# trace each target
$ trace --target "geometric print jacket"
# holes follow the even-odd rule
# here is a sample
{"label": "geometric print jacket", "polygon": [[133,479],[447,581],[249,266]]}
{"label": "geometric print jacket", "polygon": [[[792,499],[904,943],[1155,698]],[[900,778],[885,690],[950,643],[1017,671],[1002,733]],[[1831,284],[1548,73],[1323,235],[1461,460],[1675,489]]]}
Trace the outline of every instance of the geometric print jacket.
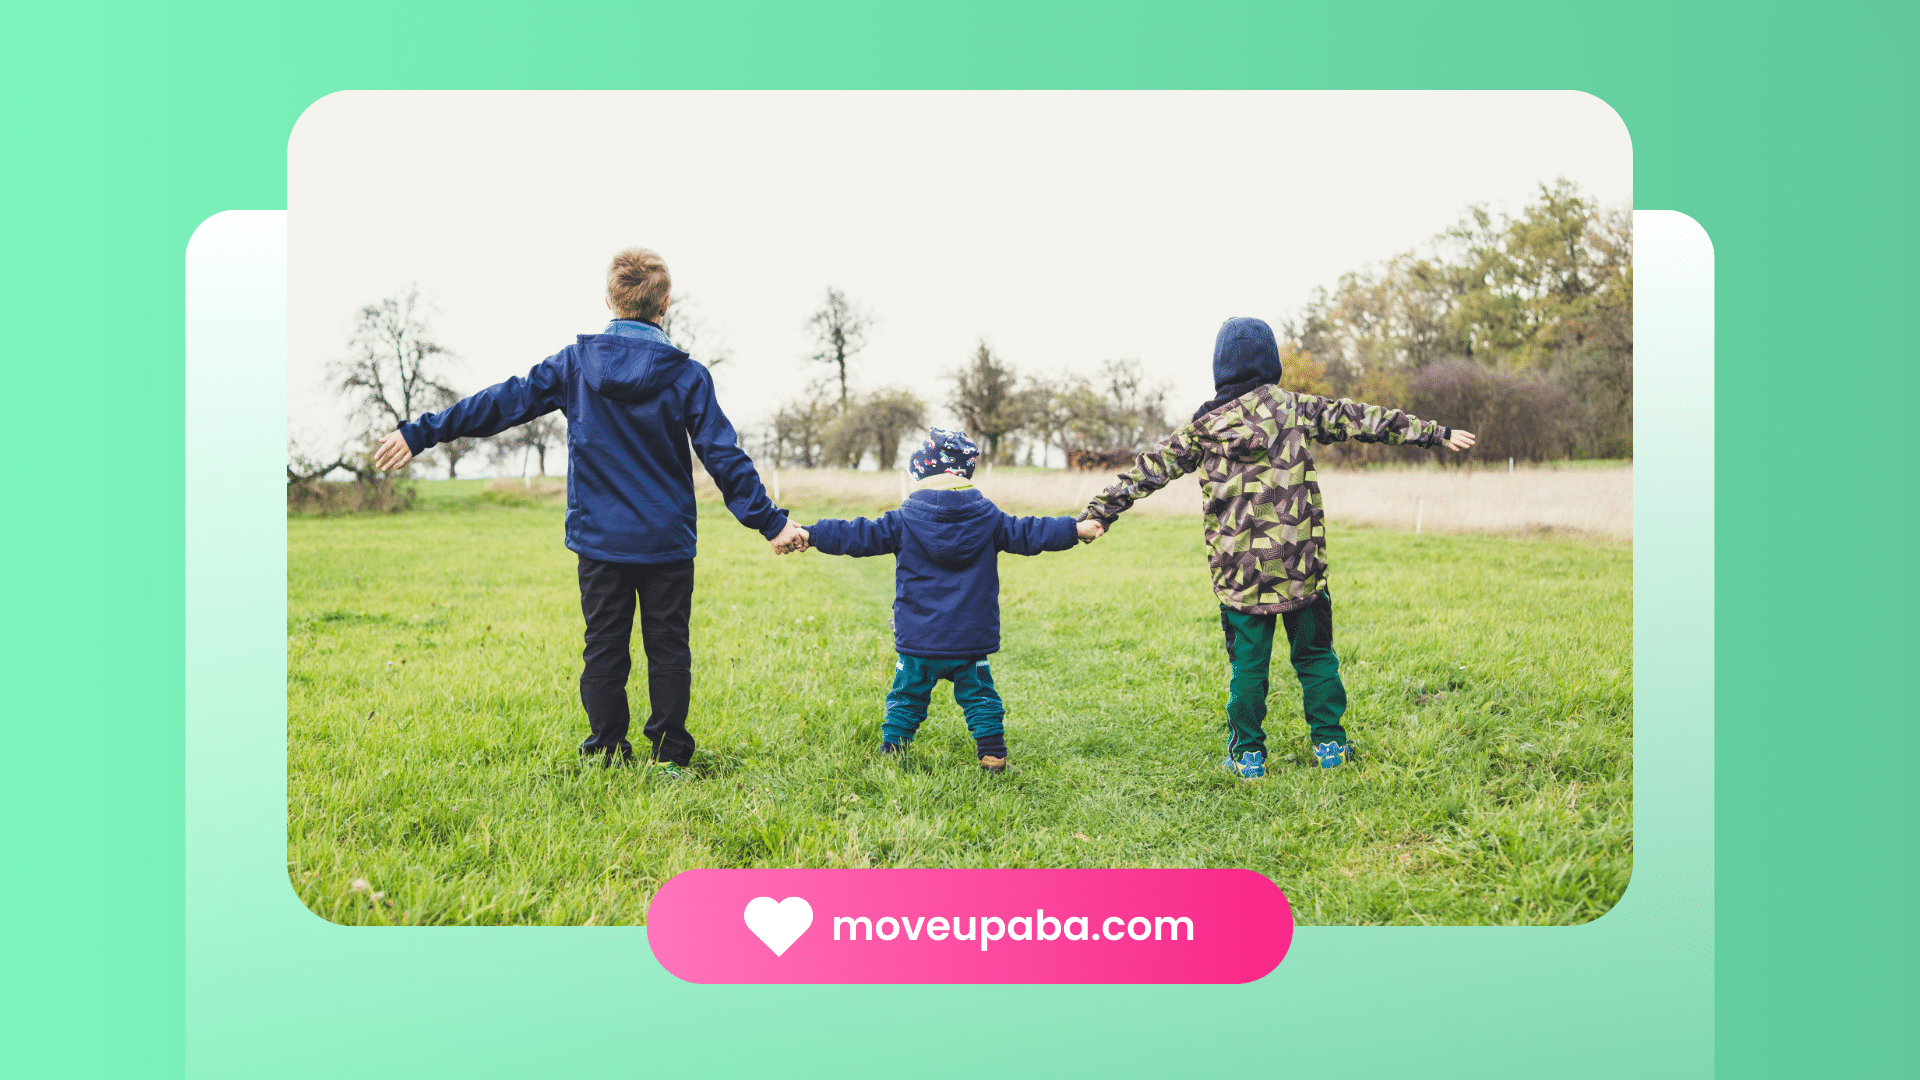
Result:
{"label": "geometric print jacket", "polygon": [[1274,384],[1261,386],[1178,429],[1136,458],[1135,466],[1091,501],[1081,517],[1109,525],[1136,502],[1186,473],[1198,472],[1202,491],[1205,537],[1215,593],[1225,606],[1250,614],[1277,614],[1310,605],[1326,583],[1324,510],[1308,440],[1329,443],[1347,440],[1436,447],[1452,434],[1445,426],[1396,410],[1351,401],[1290,392]]}

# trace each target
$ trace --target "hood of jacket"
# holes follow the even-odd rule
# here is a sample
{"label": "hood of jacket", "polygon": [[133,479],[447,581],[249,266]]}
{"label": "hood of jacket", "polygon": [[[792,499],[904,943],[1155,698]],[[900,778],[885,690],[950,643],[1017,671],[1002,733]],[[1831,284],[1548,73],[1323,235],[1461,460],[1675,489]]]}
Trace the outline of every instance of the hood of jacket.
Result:
{"label": "hood of jacket", "polygon": [[686,371],[689,355],[669,343],[646,337],[601,334],[578,336],[582,373],[589,390],[613,400],[635,404],[647,401],[672,384]]}
{"label": "hood of jacket", "polygon": [[1251,382],[1267,383],[1278,382],[1282,374],[1282,367],[1275,335],[1269,324],[1258,318],[1232,318],[1223,323],[1217,334],[1213,358],[1213,372],[1216,389],[1221,390],[1233,385]]}
{"label": "hood of jacket", "polygon": [[996,507],[976,489],[951,490],[923,489],[912,493],[899,509],[906,529],[935,562],[947,568],[959,568],[972,562],[983,549],[992,551],[1000,515]]}

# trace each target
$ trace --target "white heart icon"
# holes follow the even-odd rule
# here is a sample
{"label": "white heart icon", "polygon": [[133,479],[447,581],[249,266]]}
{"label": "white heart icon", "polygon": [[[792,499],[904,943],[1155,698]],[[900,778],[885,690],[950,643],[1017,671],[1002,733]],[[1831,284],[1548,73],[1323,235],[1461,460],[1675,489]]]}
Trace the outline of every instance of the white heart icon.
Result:
{"label": "white heart icon", "polygon": [[747,926],[777,956],[782,955],[811,925],[814,915],[810,904],[803,898],[793,896],[777,902],[770,897],[760,896],[751,900],[745,908],[744,919]]}

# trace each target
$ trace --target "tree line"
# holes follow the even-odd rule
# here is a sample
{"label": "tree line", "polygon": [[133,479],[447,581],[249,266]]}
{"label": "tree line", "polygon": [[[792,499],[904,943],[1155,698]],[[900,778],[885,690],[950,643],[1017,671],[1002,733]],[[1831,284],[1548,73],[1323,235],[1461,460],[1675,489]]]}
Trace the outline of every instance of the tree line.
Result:
{"label": "tree line", "polygon": [[[1497,215],[1478,205],[1427,244],[1316,290],[1302,311],[1281,326],[1284,389],[1395,407],[1479,433],[1480,444],[1450,461],[1627,458],[1632,456],[1632,291],[1630,210],[1604,208],[1563,179],[1547,185],[1516,215]],[[1094,374],[1025,375],[982,340],[963,364],[946,375],[948,407],[981,445],[985,461],[1046,461],[1055,447],[1067,462],[1110,464],[1148,446],[1172,428],[1166,386],[1149,382],[1137,360],[1109,360]],[[902,440],[924,423],[927,404],[908,391],[890,388],[863,394],[850,390],[849,366],[864,344],[873,319],[833,288],[809,324],[819,339],[812,359],[831,365],[833,373],[778,409],[763,435],[762,454],[780,465],[895,468]],[[1406,459],[1406,449],[1349,442],[1321,451],[1328,463],[1353,465]]]}
{"label": "tree line", "polygon": [[[1516,216],[1496,215],[1477,205],[1423,248],[1405,252],[1379,267],[1345,274],[1331,289],[1319,289],[1284,335],[1285,388],[1399,407],[1480,434],[1479,445],[1456,460],[1626,458],[1632,455],[1632,291],[1630,210],[1604,208],[1563,179],[1540,186],[1537,197]],[[1386,460],[1405,451],[1349,442],[1328,448],[1328,461],[1349,464]]]}
{"label": "tree line", "polygon": [[[1338,278],[1281,327],[1285,389],[1391,405],[1479,433],[1479,445],[1453,460],[1624,458],[1632,456],[1632,288],[1630,211],[1603,208],[1570,181],[1545,184],[1518,215],[1497,215],[1478,205],[1424,246]],[[1094,374],[1023,372],[983,340],[946,376],[946,405],[979,444],[986,462],[1040,464],[1058,450],[1065,462],[1110,464],[1148,446],[1186,418],[1182,407],[1169,416],[1168,386],[1148,379],[1138,359],[1108,359]],[[290,436],[287,472],[290,503],[339,501],[321,479],[342,471],[354,476],[353,508],[394,508],[406,497],[372,466],[371,448],[383,432],[462,398],[445,374],[453,354],[438,343],[417,285],[367,305],[357,312],[346,355],[329,366],[329,383],[348,405],[355,432],[335,454],[322,454]],[[781,466],[894,469],[925,428],[929,404],[902,387],[857,388],[856,367],[876,317],[831,286],[805,325],[814,342],[807,359],[827,370],[801,394],[779,406],[759,434],[759,456]],[[485,440],[463,439],[436,447],[428,456],[454,476],[482,448],[502,469],[547,472],[548,455],[566,445],[565,420],[556,413]],[[712,368],[730,362],[731,352],[688,297],[678,297],[663,326],[678,345]],[[1329,465],[1405,460],[1406,450],[1345,442],[1321,451]]]}
{"label": "tree line", "polygon": [[[1166,416],[1167,386],[1149,382],[1138,360],[1110,360],[1092,377],[1067,373],[1051,376],[1024,374],[982,339],[964,362],[944,376],[948,391],[945,403],[981,448],[983,461],[1007,464],[1044,462],[1056,447],[1066,460],[1087,447],[1141,449],[1171,429]],[[902,467],[902,448],[917,443],[927,420],[928,403],[910,391],[893,386],[862,393],[853,388],[851,369],[873,325],[875,316],[850,301],[842,290],[829,287],[819,310],[806,323],[816,337],[811,359],[832,369],[796,397],[780,404],[760,435],[760,456],[779,466],[858,468],[867,462],[884,471]]]}

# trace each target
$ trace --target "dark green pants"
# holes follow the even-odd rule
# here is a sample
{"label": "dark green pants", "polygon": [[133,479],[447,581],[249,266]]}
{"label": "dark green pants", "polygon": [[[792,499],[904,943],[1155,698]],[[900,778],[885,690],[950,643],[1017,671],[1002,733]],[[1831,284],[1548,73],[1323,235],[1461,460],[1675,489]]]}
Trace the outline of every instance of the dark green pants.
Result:
{"label": "dark green pants", "polygon": [[926,717],[932,691],[942,679],[952,682],[956,703],[961,707],[979,755],[1006,756],[1004,737],[1004,704],[994,688],[989,661],[983,658],[959,660],[937,660],[897,654],[894,683],[887,697],[882,741],[899,745],[909,743]]}
{"label": "dark green pants", "polygon": [[1314,743],[1335,742],[1345,744],[1349,740],[1340,721],[1348,705],[1333,644],[1331,596],[1323,590],[1310,606],[1276,616],[1246,614],[1221,605],[1221,619],[1231,671],[1227,709],[1230,755],[1237,757],[1246,751],[1267,751],[1263,722],[1267,713],[1270,661],[1278,622],[1283,626],[1290,647],[1290,659],[1302,689],[1303,710]]}

